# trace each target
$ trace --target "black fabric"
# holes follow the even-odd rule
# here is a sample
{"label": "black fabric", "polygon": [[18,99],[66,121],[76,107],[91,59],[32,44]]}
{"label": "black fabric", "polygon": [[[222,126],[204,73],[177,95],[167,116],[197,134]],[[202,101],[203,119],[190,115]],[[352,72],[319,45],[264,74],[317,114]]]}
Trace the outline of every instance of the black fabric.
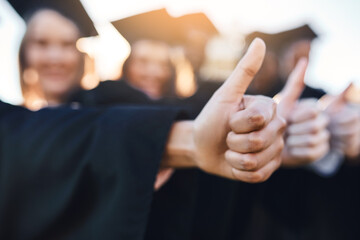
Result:
{"label": "black fabric", "polygon": [[198,178],[199,171],[194,169],[177,170],[167,183],[159,190],[155,192],[152,205],[145,237],[144,239],[149,240],[157,239],[158,240],[172,240],[191,239],[191,233],[194,217],[199,185]]}
{"label": "black fabric", "polygon": [[[213,228],[211,232],[203,230],[209,226],[208,224],[202,224],[204,218],[213,224],[217,222],[217,216],[212,214],[208,209],[214,210],[218,209],[218,214],[223,217],[221,212],[225,208],[227,212],[225,216],[232,216],[231,210],[231,206],[225,202],[224,208],[216,204],[223,200],[220,193],[212,191],[213,186],[212,181],[217,187],[215,188],[228,196],[227,189],[236,188],[236,183],[203,173],[198,170],[190,169],[188,170],[176,170],[170,180],[158,191],[154,195],[145,238],[150,240],[154,239],[175,240],[191,239],[195,236],[201,237],[201,234],[219,232],[213,236],[220,236],[229,229],[224,225],[225,228]],[[195,118],[212,95],[221,84],[219,83],[204,82],[199,88],[195,95],[187,99],[165,98],[159,101],[152,101],[141,92],[131,87],[124,81],[108,81],[101,83],[96,89],[89,91],[83,91],[74,98],[81,104],[85,104],[89,106],[108,106],[116,104],[134,104],[165,105],[174,108],[178,108],[185,109],[190,118]],[[209,214],[216,217],[214,218],[209,218]],[[229,201],[234,202],[231,198],[227,198]],[[209,197],[214,199],[209,202]],[[213,180],[208,182],[207,179]],[[231,195],[234,194],[232,189]],[[228,187],[223,188],[224,185]]]}
{"label": "black fabric", "polygon": [[[155,194],[150,213],[145,239],[192,239],[196,240],[207,239],[257,239],[261,240],[274,239],[360,239],[360,234],[357,226],[360,216],[359,167],[351,167],[344,165],[338,174],[331,178],[323,178],[306,169],[279,169],[267,182],[260,184],[249,184],[227,180],[195,170],[177,170],[175,174],[166,185]],[[196,94],[188,99],[184,99],[176,103],[190,108],[191,116],[195,117],[220,85],[204,83]],[[306,86],[300,98],[321,97],[325,93],[321,90]],[[279,84],[269,93],[271,97],[279,92],[283,87]],[[169,104],[172,100],[162,104]]]}
{"label": "black fabric", "polygon": [[264,90],[260,92],[259,90],[255,88],[250,84],[249,88],[247,90],[246,94],[253,95],[258,95],[260,94],[265,96],[272,97],[279,93],[283,88],[284,84],[282,81],[283,80],[277,79],[279,80],[274,80],[270,86],[268,84],[266,91]]}
{"label": "black fabric", "polygon": [[143,239],[153,193],[153,185],[170,127],[179,113],[175,110],[151,107],[117,107],[100,110],[92,109],[73,110],[66,107],[54,109],[44,109],[37,112],[32,112],[20,107],[16,107],[0,102],[0,155],[0,239]]}
{"label": "black fabric", "polygon": [[[360,190],[359,186],[360,182],[360,167],[344,165],[335,176],[328,178],[324,178],[319,176],[308,169],[303,168],[291,169],[281,168],[273,174],[269,180],[259,185],[249,218],[249,228],[244,229],[244,239],[255,240],[282,240],[343,239],[360,239],[360,232],[358,226],[360,219]],[[324,91],[306,86],[302,94],[301,98],[319,98],[324,95]]]}
{"label": "black fabric", "polygon": [[188,98],[166,97],[159,100],[152,100],[144,93],[132,87],[123,78],[122,80],[101,82],[97,87],[91,90],[81,90],[77,92],[69,98],[68,102],[76,102],[83,106],[101,106],[103,107],[117,105],[151,105],[160,106],[177,107],[185,110],[190,118],[195,118],[200,112],[207,102],[218,88],[221,86],[222,82],[201,82],[198,89],[194,95]]}
{"label": "black fabric", "polygon": [[[247,232],[246,230],[250,225],[248,220],[251,216],[252,207],[255,200],[257,187],[256,185],[242,183],[225,179],[207,174],[198,170],[177,170],[171,178],[160,190],[155,193],[152,205],[145,237],[145,239],[174,240],[192,239],[196,240],[207,239],[234,239],[234,237],[242,237]],[[187,110],[192,118],[196,117],[215,91],[221,86],[221,83],[215,82],[200,82],[199,89],[192,97],[185,99],[165,99],[155,102],[148,102],[148,100],[137,96],[142,93],[136,93],[137,90],[131,89],[119,82],[109,82],[97,88],[91,93],[97,101],[92,101],[91,104],[100,105],[131,103],[136,104],[140,103],[165,105],[175,107],[181,107]],[[127,98],[127,94],[133,95]]]}
{"label": "black fabric", "polygon": [[113,81],[109,80],[109,81],[100,82],[100,84],[95,88],[91,90],[81,90],[77,92],[69,98],[68,102],[75,102],[79,103],[83,106],[106,106],[119,105],[138,104],[155,105],[155,102],[150,99],[147,95],[140,91],[130,86],[126,81],[122,80]]}
{"label": "black fabric", "polygon": [[222,82],[203,81],[199,81],[199,85],[197,90],[193,96],[181,100],[177,103],[179,104],[186,107],[186,108],[194,118],[198,115],[209,100],[216,91],[222,84]]}
{"label": "black fabric", "polygon": [[[233,239],[233,237],[242,237],[246,231],[247,227],[250,227],[248,220],[250,218],[254,199],[256,195],[256,185],[247,184],[229,180],[207,174],[198,170],[177,170],[171,178],[160,190],[155,193],[152,205],[147,228],[145,238],[150,240],[155,239],[163,240],[204,239]],[[91,105],[100,106],[107,106],[113,104],[151,104],[164,105],[186,109],[191,118],[195,118],[221,84],[217,82],[200,82],[198,90],[194,95],[189,98],[183,99],[170,99],[166,98],[156,102],[152,101],[150,102],[142,97],[142,93],[121,83],[122,82],[108,82],[96,88],[91,92],[82,92],[91,95]]]}
{"label": "black fabric", "polygon": [[283,240],[302,239],[306,240],[317,239],[360,239],[359,230],[357,226],[360,219],[359,204],[359,167],[352,167],[344,165],[337,175],[331,178],[323,178],[305,169],[281,169],[274,174],[268,181],[260,185],[261,198],[255,203],[251,221],[251,231],[247,230],[248,234],[246,239],[276,239]]}

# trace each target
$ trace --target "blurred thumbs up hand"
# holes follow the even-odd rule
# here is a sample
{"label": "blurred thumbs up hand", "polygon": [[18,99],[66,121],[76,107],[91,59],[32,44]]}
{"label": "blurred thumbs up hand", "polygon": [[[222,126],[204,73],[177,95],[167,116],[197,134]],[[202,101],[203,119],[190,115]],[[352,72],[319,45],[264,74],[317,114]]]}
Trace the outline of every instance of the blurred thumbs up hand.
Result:
{"label": "blurred thumbs up hand", "polygon": [[325,112],[328,116],[330,120],[329,129],[331,136],[331,148],[333,148],[340,151],[351,160],[357,158],[360,153],[360,115],[358,111],[350,106],[349,105],[346,100],[346,96],[347,92],[351,89],[352,85],[350,84],[342,93],[334,97],[330,101],[330,103],[325,110]]}
{"label": "blurred thumbs up hand", "polygon": [[283,153],[283,166],[294,167],[306,165],[316,161],[324,157],[329,151],[329,140],[330,134],[327,128],[330,119],[318,107],[316,99],[306,99],[299,101],[288,120],[288,127],[285,136],[285,147]]}
{"label": "blurred thumbs up hand", "polygon": [[298,100],[305,86],[304,83],[304,78],[307,66],[307,59],[300,59],[290,76],[284,88],[280,94],[280,100],[278,110],[281,116],[287,120],[288,125],[285,136],[285,146],[282,154],[283,166],[290,166],[294,167],[308,164],[322,158],[329,150],[329,133],[327,129],[328,119],[326,115],[322,114],[320,109],[317,106],[316,100]]}

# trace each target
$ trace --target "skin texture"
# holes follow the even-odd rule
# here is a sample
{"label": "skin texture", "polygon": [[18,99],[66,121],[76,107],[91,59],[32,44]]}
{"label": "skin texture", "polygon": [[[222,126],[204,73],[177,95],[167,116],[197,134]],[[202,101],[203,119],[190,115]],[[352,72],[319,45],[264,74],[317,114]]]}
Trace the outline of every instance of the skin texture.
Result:
{"label": "skin texture", "polygon": [[42,92],[43,96],[49,105],[56,105],[61,104],[64,98],[75,88],[79,86],[81,78],[83,74],[84,62],[83,56],[76,47],[76,42],[80,36],[79,30],[75,24],[55,11],[51,10],[40,10],[30,19],[24,41],[24,52],[26,69],[31,70],[35,73],[36,79],[32,79],[32,84],[37,84]]}
{"label": "skin texture", "polygon": [[126,78],[131,85],[143,92],[153,99],[158,99],[164,96],[164,94],[168,85],[172,79],[172,72],[170,60],[170,51],[169,46],[164,43],[157,41],[145,40],[141,40],[132,45],[132,51],[129,57],[126,72]]}
{"label": "skin texture", "polygon": [[261,65],[265,54],[265,43],[259,39],[255,39],[248,51],[227,80],[212,97],[194,122],[188,121],[176,123],[170,134],[163,166],[196,166],[209,173],[225,177],[231,179],[253,183],[265,181],[279,166],[281,162],[281,152],[283,148],[283,134],[285,127],[285,122],[277,113],[276,103],[272,99],[261,96],[244,96],[245,91]]}
{"label": "skin texture", "polygon": [[[324,157],[329,151],[330,147],[329,142],[330,134],[327,128],[329,121],[329,116],[323,113],[315,100],[299,100],[297,104],[294,105],[288,117],[284,116],[287,120],[288,126],[285,137],[285,147],[283,153],[283,166],[294,167],[306,165]],[[286,84],[287,86],[295,71],[300,68],[301,62],[309,59],[311,47],[311,40],[305,39],[294,42],[288,46],[281,56],[279,58],[279,74],[284,80],[289,76]],[[305,65],[301,79],[303,84],[306,69]],[[301,91],[297,93],[300,97]],[[301,90],[304,89],[302,85]]]}
{"label": "skin texture", "polygon": [[315,161],[321,158],[327,154],[329,150],[329,138],[330,134],[327,128],[329,120],[327,116],[318,108],[316,100],[297,100],[300,96],[304,88],[304,78],[307,66],[307,62],[306,58],[301,58],[295,68],[290,75],[284,88],[280,94],[279,114],[287,120],[288,125],[285,136],[285,147],[282,154],[283,159],[282,166],[293,167],[305,165]]}
{"label": "skin texture", "polygon": [[300,100],[289,119],[289,125],[286,134],[286,142],[283,157],[283,165],[285,166],[294,167],[308,164],[324,157],[329,152],[329,142],[330,134],[327,128],[330,119],[317,107],[317,101],[314,99],[310,99],[306,100]]}
{"label": "skin texture", "polygon": [[331,134],[331,146],[342,152],[346,156],[351,160],[356,160],[360,153],[360,115],[356,108],[352,107],[347,103],[346,96],[347,92],[351,87],[351,85],[347,88],[340,94],[338,96],[332,97],[331,102],[327,108],[326,108],[325,112],[330,118],[329,130]]}

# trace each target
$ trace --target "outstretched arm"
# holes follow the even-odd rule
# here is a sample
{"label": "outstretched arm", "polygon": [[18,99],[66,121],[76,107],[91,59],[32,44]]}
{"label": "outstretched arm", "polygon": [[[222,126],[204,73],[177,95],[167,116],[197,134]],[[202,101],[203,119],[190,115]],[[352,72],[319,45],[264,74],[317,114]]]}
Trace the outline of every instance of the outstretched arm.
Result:
{"label": "outstretched arm", "polygon": [[285,122],[277,113],[275,102],[269,98],[261,96],[243,96],[246,89],[261,66],[265,53],[265,43],[259,39],[255,39],[247,53],[239,63],[232,74],[216,93],[214,94],[195,121],[178,122],[173,125],[168,141],[163,166],[186,167],[195,166],[209,173],[236,180],[251,182],[258,182],[265,181],[280,165],[280,155],[283,145],[283,139],[282,135],[285,127]]}

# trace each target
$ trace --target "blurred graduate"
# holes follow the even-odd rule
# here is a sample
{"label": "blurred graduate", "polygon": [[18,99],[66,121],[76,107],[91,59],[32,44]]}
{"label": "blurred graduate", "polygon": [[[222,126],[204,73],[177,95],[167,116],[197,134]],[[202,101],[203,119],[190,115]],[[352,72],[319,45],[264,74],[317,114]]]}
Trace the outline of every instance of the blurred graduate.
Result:
{"label": "blurred graduate", "polygon": [[35,1],[11,1],[14,7],[26,22],[27,28],[20,47],[19,54],[20,80],[24,101],[24,106],[34,109],[38,109],[45,106],[57,106],[65,103],[70,95],[81,88],[81,82],[84,74],[85,60],[86,55],[78,50],[77,45],[77,40],[82,37],[88,37],[98,35],[91,20],[79,1]]}

